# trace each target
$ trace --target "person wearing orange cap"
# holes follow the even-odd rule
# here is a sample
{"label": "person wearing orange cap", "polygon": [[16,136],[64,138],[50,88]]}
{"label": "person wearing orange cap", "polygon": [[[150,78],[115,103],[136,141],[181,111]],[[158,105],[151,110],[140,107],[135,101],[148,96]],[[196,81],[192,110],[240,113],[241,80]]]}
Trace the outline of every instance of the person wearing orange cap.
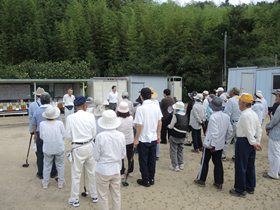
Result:
{"label": "person wearing orange cap", "polygon": [[257,115],[251,108],[254,99],[252,95],[247,93],[245,93],[240,96],[239,101],[239,106],[241,113],[239,120],[236,126],[236,133],[237,139],[235,147],[235,179],[234,188],[229,191],[231,195],[239,197],[246,197],[246,192],[250,194],[254,194],[256,184],[255,161],[256,155],[256,151],[262,150],[260,144],[262,133],[262,128]]}

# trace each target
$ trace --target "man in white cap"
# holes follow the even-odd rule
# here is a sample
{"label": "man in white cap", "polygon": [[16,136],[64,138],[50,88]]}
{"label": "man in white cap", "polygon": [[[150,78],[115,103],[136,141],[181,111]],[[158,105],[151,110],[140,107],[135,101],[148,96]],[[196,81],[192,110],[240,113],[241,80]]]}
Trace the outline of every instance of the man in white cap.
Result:
{"label": "man in white cap", "polygon": [[41,102],[40,97],[43,93],[45,93],[44,89],[40,87],[38,87],[36,91],[36,92],[32,93],[34,94],[36,98],[34,102],[30,103],[28,111],[29,121],[29,131],[31,135],[33,135],[33,131],[34,133],[32,126],[32,119],[35,112],[37,108],[39,108],[41,106]]}
{"label": "man in white cap", "polygon": [[264,107],[263,119],[265,119],[268,113],[268,105],[266,100],[263,95],[261,90],[257,90],[255,95],[260,99]]}
{"label": "man in white cap", "polygon": [[96,163],[93,156],[93,140],[95,139],[96,131],[96,123],[94,115],[86,111],[87,107],[86,102],[86,98],[82,96],[75,97],[74,104],[77,109],[76,113],[69,115],[66,121],[66,138],[71,140],[72,147],[72,151],[71,151],[73,159],[71,163],[71,175],[72,179],[71,188],[71,195],[68,201],[69,205],[76,207],[80,206],[79,205],[79,197],[80,183],[81,173],[84,167],[85,178],[87,178],[86,183],[88,184],[89,188],[90,195],[93,203],[96,203],[98,201],[96,188],[95,175],[95,165]]}
{"label": "man in white cap", "polygon": [[98,121],[98,125],[105,130],[97,135],[94,147],[94,152],[93,154],[96,161],[97,162],[95,170],[96,175],[97,189],[99,200],[99,206],[101,210],[109,210],[109,206],[108,199],[110,196],[112,199],[112,210],[121,210],[121,197],[120,188],[121,180],[120,171],[122,167],[122,159],[124,159],[126,155],[126,142],[124,134],[116,130],[120,125],[120,119],[116,117],[116,113],[112,110],[108,110],[103,112],[102,117]]}
{"label": "man in white cap", "polygon": [[201,131],[202,125],[205,121],[205,111],[202,103],[203,97],[204,96],[200,93],[197,94],[197,95],[193,97],[195,101],[195,103],[191,111],[190,116],[190,120],[189,124],[191,127],[192,136],[193,144],[194,150],[193,148],[192,152],[198,153],[202,148]]}
{"label": "man in white cap", "polygon": [[[268,151],[269,171],[262,175],[266,178],[275,179],[279,179],[280,173],[280,106],[278,106],[271,120],[266,126],[266,130],[268,137],[269,135]],[[280,105],[280,88],[273,93],[274,95],[275,93],[276,99],[276,103]]]}
{"label": "man in white cap", "polygon": [[255,112],[258,116],[259,121],[262,125],[264,119],[265,113],[265,108],[260,97],[258,97],[255,93],[254,101],[254,105],[252,106],[252,110],[255,111]]}
{"label": "man in white cap", "polygon": [[218,97],[220,97],[223,101],[223,107],[225,107],[225,103],[226,105],[228,98],[227,100],[227,95],[224,91],[224,88],[223,87],[219,87],[216,91]]}
{"label": "man in white cap", "polygon": [[123,92],[122,95],[122,100],[126,102],[127,103],[129,108],[129,112],[131,116],[134,116],[134,112],[135,112],[133,104],[133,102],[129,100],[129,96],[128,92]]}
{"label": "man in white cap", "polygon": [[74,104],[75,96],[73,94],[73,89],[71,88],[70,87],[67,91],[67,92],[68,93],[63,96],[64,108],[65,119],[67,119],[68,116],[74,113]]}

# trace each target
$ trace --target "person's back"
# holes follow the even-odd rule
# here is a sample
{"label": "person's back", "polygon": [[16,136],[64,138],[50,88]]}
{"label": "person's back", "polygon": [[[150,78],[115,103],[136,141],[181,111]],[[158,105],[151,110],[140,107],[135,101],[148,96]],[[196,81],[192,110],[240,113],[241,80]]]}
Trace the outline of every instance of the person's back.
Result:
{"label": "person's back", "polygon": [[263,120],[264,120],[265,110],[265,109],[262,103],[260,102],[262,101],[256,101],[254,105],[253,104],[252,109],[257,115],[260,123],[262,124]]}
{"label": "person's back", "polygon": [[150,100],[145,100],[142,105],[143,106],[138,107],[138,108],[137,112],[141,113],[141,114],[137,116],[141,118],[143,123],[143,127],[140,138],[140,141],[144,139],[150,141],[156,140],[157,138],[157,130],[158,120],[160,120],[161,112],[158,106]]}
{"label": "person's back", "polygon": [[239,108],[238,102],[238,98],[236,96],[232,96],[234,97],[231,97],[228,101],[225,106],[224,112],[229,115],[231,122],[237,122],[241,114],[241,112]]}
{"label": "person's back", "polygon": [[47,121],[42,121],[40,124],[40,136],[44,143],[43,146],[43,152],[49,154],[57,154],[64,151],[65,147],[64,144],[64,140],[65,130],[62,121],[56,120],[45,120]]}
{"label": "person's back", "polygon": [[133,118],[134,117],[130,116],[125,118],[119,117],[119,118],[121,122],[120,126],[116,129],[121,132],[125,135],[126,143],[127,144],[132,144],[134,139],[133,136]]}
{"label": "person's back", "polygon": [[189,124],[195,129],[200,129],[201,127],[201,123],[204,121],[205,117],[205,111],[203,106],[201,102],[195,102],[195,103],[191,111],[190,117],[190,121]]}
{"label": "person's back", "polygon": [[[96,169],[97,172],[101,172],[101,174],[106,175],[112,175],[109,171],[117,168],[119,172],[121,168],[121,161],[124,157],[126,153],[125,148],[125,139],[124,134],[119,131],[115,130],[105,130],[97,135],[96,138],[95,145],[95,149],[99,149],[99,156],[97,157],[95,152],[95,158],[97,162]],[[109,174],[105,174],[107,170]]]}
{"label": "person's back", "polygon": [[80,110],[75,113],[71,115],[69,115],[66,122],[68,128],[68,136],[71,135],[72,139],[75,141],[83,141],[92,139],[95,136],[96,132],[96,123],[94,115],[88,112],[82,111],[84,110]]}
{"label": "person's back", "polygon": [[230,139],[232,135],[232,127],[231,125],[229,116],[221,111],[216,111],[218,112],[213,112],[213,113],[210,117],[208,127],[208,129],[206,133],[205,141],[211,140],[211,146],[215,147],[216,150],[220,150],[223,149],[226,142],[226,141],[230,140]]}

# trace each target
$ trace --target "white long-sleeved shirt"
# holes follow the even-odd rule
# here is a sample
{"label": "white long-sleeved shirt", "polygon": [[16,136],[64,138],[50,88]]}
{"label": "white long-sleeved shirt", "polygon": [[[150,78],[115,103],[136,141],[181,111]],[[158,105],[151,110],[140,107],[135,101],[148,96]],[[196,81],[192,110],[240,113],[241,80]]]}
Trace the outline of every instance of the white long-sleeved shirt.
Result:
{"label": "white long-sleeved shirt", "polygon": [[125,138],[124,134],[114,129],[112,130],[106,130],[100,133],[96,136],[96,138],[94,146],[94,151],[93,156],[97,163],[96,166],[95,171],[103,175],[108,176],[119,174],[122,166],[122,160],[126,155],[126,145]]}
{"label": "white long-sleeved shirt", "polygon": [[252,110],[255,111],[255,112],[257,115],[260,123],[262,124],[265,114],[265,110],[264,106],[261,102],[257,102],[252,106]]}
{"label": "white long-sleeved shirt", "polygon": [[189,124],[191,125],[193,129],[197,129],[195,130],[201,129],[202,126],[201,125],[205,120],[206,116],[205,115],[205,111],[203,106],[201,102],[198,102],[196,101],[191,111],[190,116],[190,120]]}
{"label": "white long-sleeved shirt", "polygon": [[261,142],[262,130],[260,122],[259,122],[257,114],[250,108],[248,108],[241,112],[241,114],[240,118],[237,124],[237,128],[236,133],[237,133],[237,137],[246,137],[251,145],[259,144]]}
{"label": "white long-sleeved shirt", "polygon": [[221,111],[217,111],[219,112],[213,112],[213,113],[210,117],[207,129],[206,136],[204,141],[204,145],[206,148],[210,148],[215,147],[215,150],[222,150],[224,147],[225,143],[228,143],[231,139],[233,131],[229,116]]}
{"label": "white long-sleeved shirt", "polygon": [[65,94],[63,97],[63,101],[65,106],[74,106],[74,104],[75,96],[73,95],[70,96],[69,94]]}
{"label": "white long-sleeved shirt", "polygon": [[133,118],[134,117],[130,116],[125,118],[119,117],[119,118],[121,122],[120,126],[116,129],[121,132],[125,135],[126,142],[126,145],[132,144],[134,140],[133,127]]}
{"label": "white long-sleeved shirt", "polygon": [[241,113],[240,109],[239,108],[239,103],[238,105],[239,99],[235,96],[231,98],[230,98],[226,104],[225,107],[224,112],[229,115],[232,125],[233,124],[239,120]]}
{"label": "white long-sleeved shirt", "polygon": [[66,138],[70,139],[73,142],[85,142],[95,138],[96,134],[96,123],[94,115],[88,112],[82,111],[84,110],[80,110],[75,113],[70,115],[67,117],[66,126]]}
{"label": "white long-sleeved shirt", "polygon": [[65,129],[63,124],[62,121],[56,120],[45,120],[47,121],[42,121],[40,124],[40,137],[43,141],[43,152],[51,155],[58,154],[64,151],[65,149],[64,143]]}
{"label": "white long-sleeved shirt", "polygon": [[145,100],[142,105],[138,107],[135,114],[135,119],[133,123],[138,124],[143,126],[142,131],[140,135],[139,140],[143,143],[147,142],[150,143],[153,141],[157,140],[157,129],[159,121],[161,121],[162,115],[159,105],[155,101],[151,100]]}

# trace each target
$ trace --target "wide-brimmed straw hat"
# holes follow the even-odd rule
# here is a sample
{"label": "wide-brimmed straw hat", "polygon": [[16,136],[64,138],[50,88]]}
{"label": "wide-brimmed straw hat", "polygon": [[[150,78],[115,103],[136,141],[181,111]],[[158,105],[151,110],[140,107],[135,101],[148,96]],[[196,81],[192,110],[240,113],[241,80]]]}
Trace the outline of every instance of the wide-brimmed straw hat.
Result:
{"label": "wide-brimmed straw hat", "polygon": [[101,118],[99,119],[98,120],[98,124],[101,128],[106,129],[114,129],[120,126],[121,123],[119,118],[117,117],[116,113],[112,110],[107,110],[105,111],[104,111]]}
{"label": "wide-brimmed straw hat", "polygon": [[184,110],[185,108],[185,104],[183,102],[179,101],[177,102],[174,104],[173,104],[172,108],[175,110]]}
{"label": "wide-brimmed straw hat", "polygon": [[129,112],[129,107],[127,102],[123,101],[122,100],[117,108],[117,111],[121,113],[125,113]]}
{"label": "wide-brimmed straw hat", "polygon": [[52,106],[51,105],[47,107],[45,111],[45,112],[42,113],[42,116],[47,119],[55,119],[59,117],[60,115],[60,111],[58,107]]}
{"label": "wide-brimmed straw hat", "polygon": [[39,86],[35,92],[33,92],[34,95],[39,96],[40,96],[45,93],[45,90],[42,88],[40,87]]}
{"label": "wide-brimmed straw hat", "polygon": [[223,101],[220,97],[216,96],[211,100],[211,102],[209,104],[210,108],[214,111],[219,111],[223,110],[223,105],[222,107]]}

